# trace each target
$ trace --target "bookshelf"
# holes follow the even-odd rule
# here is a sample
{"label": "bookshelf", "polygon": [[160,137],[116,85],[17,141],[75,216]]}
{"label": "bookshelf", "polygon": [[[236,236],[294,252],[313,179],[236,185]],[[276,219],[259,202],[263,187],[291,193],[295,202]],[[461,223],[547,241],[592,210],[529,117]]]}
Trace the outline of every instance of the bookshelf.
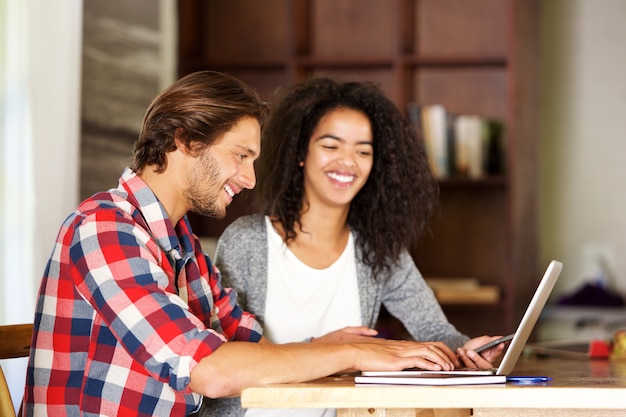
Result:
{"label": "bookshelf", "polygon": [[[254,86],[268,101],[276,89],[313,75],[328,75],[359,81],[376,81],[400,109],[405,109],[408,102],[444,105],[450,112],[496,119],[504,123],[505,172],[501,175],[471,180],[452,178],[440,181],[441,207],[439,216],[433,220],[430,233],[411,251],[423,275],[433,278],[462,277],[477,279],[483,284],[499,287],[500,299],[494,303],[444,303],[444,309],[450,320],[468,334],[508,334],[514,330],[538,282],[544,266],[537,265],[537,110],[538,0],[266,0],[259,2],[248,0],[179,0],[179,75],[202,69],[211,69],[227,72]],[[249,196],[236,199],[225,220],[192,219],[196,233],[216,237],[235,218],[248,212]]]}

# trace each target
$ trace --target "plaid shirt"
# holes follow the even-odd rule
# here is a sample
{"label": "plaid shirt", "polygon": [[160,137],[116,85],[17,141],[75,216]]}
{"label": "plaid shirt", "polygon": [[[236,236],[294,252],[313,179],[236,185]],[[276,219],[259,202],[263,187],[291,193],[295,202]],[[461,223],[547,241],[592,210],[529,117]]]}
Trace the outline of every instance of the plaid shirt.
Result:
{"label": "plaid shirt", "polygon": [[242,311],[232,290],[222,288],[219,273],[202,250],[185,217],[174,227],[156,197],[146,184],[130,170],[125,169],[117,189],[95,195],[85,201],[63,223],[40,287],[34,323],[35,329],[28,367],[25,396],[25,415],[74,416],[82,415],[137,416],[185,416],[199,408],[202,396],[189,390],[190,373],[200,360],[229,340],[259,341],[262,329],[251,314]]}

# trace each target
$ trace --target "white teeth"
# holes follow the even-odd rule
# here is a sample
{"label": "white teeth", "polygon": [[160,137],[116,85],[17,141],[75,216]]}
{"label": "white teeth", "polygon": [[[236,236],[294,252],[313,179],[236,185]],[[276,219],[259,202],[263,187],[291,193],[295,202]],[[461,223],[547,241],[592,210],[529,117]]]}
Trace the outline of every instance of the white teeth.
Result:
{"label": "white teeth", "polygon": [[332,173],[328,173],[328,176],[333,179],[339,182],[345,183],[352,182],[356,176],[352,175],[343,175],[334,173],[330,172]]}
{"label": "white teeth", "polygon": [[224,188],[227,193],[232,197],[236,196],[235,195],[235,192],[231,189],[229,185],[225,185]]}

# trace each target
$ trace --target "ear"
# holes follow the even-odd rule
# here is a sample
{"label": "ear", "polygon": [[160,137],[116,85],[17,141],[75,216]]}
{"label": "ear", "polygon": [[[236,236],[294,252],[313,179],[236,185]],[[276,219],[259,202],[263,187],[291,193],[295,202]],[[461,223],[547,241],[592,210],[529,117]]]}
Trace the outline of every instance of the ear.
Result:
{"label": "ear", "polygon": [[174,135],[174,141],[177,151],[179,151],[185,155],[195,158],[207,147],[196,141],[189,142],[187,141],[186,132],[184,128],[176,128]]}
{"label": "ear", "polygon": [[197,156],[197,150],[189,146],[190,144],[186,141],[185,134],[186,133],[184,128],[176,128],[174,135],[174,142],[177,150],[188,156],[195,157]]}
{"label": "ear", "polygon": [[185,143],[182,138],[184,134],[184,129],[179,127],[175,129],[174,136],[174,141],[177,149],[186,152],[187,150]]}

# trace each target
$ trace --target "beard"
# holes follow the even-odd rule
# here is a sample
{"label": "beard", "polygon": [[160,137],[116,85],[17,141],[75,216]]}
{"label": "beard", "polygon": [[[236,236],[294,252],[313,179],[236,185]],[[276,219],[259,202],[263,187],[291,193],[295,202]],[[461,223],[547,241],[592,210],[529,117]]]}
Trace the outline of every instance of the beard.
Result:
{"label": "beard", "polygon": [[205,154],[199,157],[197,162],[192,171],[187,174],[187,181],[189,185],[183,192],[186,199],[190,202],[191,208],[190,210],[201,215],[220,219],[226,216],[226,205],[221,204],[221,195],[224,191],[224,185],[220,179],[220,170],[216,159],[208,151]]}

